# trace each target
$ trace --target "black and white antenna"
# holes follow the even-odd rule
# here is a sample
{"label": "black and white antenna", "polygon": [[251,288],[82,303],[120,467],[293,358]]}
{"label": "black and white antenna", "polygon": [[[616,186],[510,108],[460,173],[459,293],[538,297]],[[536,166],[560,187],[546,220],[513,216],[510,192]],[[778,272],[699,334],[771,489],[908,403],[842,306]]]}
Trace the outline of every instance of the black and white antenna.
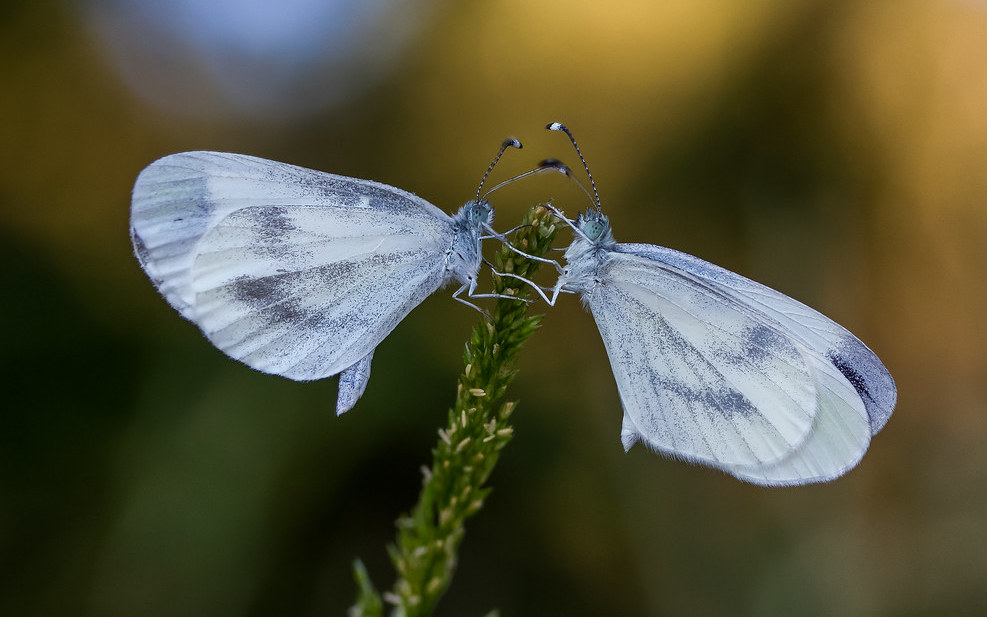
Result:
{"label": "black and white antenna", "polygon": [[598,207],[593,195],[588,191],[583,183],[578,179],[567,165],[558,159],[550,158],[542,160],[539,164],[539,168],[543,170],[549,170],[561,173],[574,182],[584,193],[590,202],[594,207]]}
{"label": "black and white antenna", "polygon": [[560,161],[553,159],[545,159],[538,166],[499,183],[492,188],[486,191],[478,200],[485,201],[487,196],[497,190],[505,186],[530,175],[557,172],[574,179],[569,168]]}
{"label": "black and white antenna", "polygon": [[588,166],[574,137],[569,129],[563,124],[559,122],[552,122],[545,127],[549,130],[564,132],[568,137],[581,161],[588,176],[592,189],[594,198],[593,201],[598,212],[602,212],[601,203],[596,185]]}
{"label": "black and white antenna", "polygon": [[[489,165],[480,182],[476,194],[476,200],[478,203],[481,199],[481,194],[482,188],[487,178],[504,153],[509,148],[515,148],[520,149],[523,147],[520,141],[514,138],[507,138],[501,145],[497,154]],[[499,187],[496,187],[487,193],[488,193]]]}

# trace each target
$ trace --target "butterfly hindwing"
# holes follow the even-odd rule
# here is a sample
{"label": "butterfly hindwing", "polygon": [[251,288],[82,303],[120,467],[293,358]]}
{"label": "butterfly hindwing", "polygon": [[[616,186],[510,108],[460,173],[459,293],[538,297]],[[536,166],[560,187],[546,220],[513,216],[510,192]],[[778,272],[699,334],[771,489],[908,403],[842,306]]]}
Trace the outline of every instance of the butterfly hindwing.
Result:
{"label": "butterfly hindwing", "polygon": [[441,285],[444,275],[441,247],[451,244],[451,234],[437,221],[382,215],[375,210],[316,208],[308,206],[243,208],[220,221],[201,240],[191,272],[191,285],[195,292],[193,319],[219,349],[254,368],[298,380],[318,379],[337,373],[370,353],[410,311]]}
{"label": "butterfly hindwing", "polygon": [[602,282],[584,296],[596,320],[609,355],[625,410],[636,430],[648,445],[662,452],[719,467],[730,465],[754,465],[779,460],[805,440],[813,424],[816,407],[816,391],[811,372],[798,348],[765,321],[759,321],[731,303],[726,303],[707,289],[669,271],[646,257],[614,252],[604,258],[597,273]]}

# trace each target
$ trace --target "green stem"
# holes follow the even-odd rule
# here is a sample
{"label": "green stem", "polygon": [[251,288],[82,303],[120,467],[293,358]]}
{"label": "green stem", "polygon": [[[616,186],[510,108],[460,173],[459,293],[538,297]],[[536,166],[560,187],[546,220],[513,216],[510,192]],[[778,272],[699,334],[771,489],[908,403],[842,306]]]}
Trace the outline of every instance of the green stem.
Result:
{"label": "green stem", "polygon": [[[396,543],[388,548],[398,577],[391,591],[383,594],[383,598],[395,607],[392,615],[399,617],[423,617],[431,615],[438,601],[449,586],[457,564],[458,549],[465,532],[464,521],[479,512],[491,489],[485,485],[497,462],[500,452],[514,436],[509,420],[517,401],[501,402],[508,386],[516,374],[515,361],[521,346],[538,328],[541,316],[526,317],[528,303],[499,298],[490,316],[475,326],[465,351],[464,370],[459,378],[455,407],[449,412],[447,427],[440,429],[431,467],[423,470],[423,485],[418,502],[411,512],[398,518]],[[545,256],[556,233],[552,212],[536,206],[522,220],[525,225],[515,233],[511,245],[530,255]],[[381,598],[374,589],[362,564],[358,561],[353,565],[359,590],[356,602],[350,610],[350,616],[379,617],[382,613]],[[496,270],[530,278],[539,267],[539,263],[502,246],[493,257]],[[527,297],[526,285],[511,277],[493,277],[496,293]]]}

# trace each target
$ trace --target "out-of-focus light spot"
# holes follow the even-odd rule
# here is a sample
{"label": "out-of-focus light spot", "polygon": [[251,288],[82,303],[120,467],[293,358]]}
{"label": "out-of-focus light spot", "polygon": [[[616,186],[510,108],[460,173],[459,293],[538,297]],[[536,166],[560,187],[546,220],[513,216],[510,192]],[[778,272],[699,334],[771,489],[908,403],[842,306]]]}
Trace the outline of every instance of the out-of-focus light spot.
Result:
{"label": "out-of-focus light spot", "polygon": [[426,17],[429,0],[213,0],[207,3],[194,0],[91,0],[83,5],[89,28],[103,44],[115,69],[137,95],[160,109],[173,113],[210,117],[269,116],[283,119],[320,110],[345,102],[385,77],[402,50],[412,41]]}

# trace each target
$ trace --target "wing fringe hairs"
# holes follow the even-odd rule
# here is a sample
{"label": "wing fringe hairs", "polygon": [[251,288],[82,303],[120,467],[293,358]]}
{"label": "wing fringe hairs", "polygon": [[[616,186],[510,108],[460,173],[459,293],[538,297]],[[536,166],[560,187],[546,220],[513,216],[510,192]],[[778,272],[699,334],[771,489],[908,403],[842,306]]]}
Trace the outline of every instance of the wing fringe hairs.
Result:
{"label": "wing fringe hairs", "polygon": [[[515,361],[522,345],[539,327],[541,316],[527,316],[528,303],[498,299],[489,317],[482,320],[474,327],[464,354],[464,369],[458,380],[455,407],[449,411],[446,428],[440,429],[431,467],[423,470],[423,483],[418,502],[410,513],[398,518],[396,543],[387,548],[398,577],[391,590],[381,595],[376,592],[362,563],[358,559],[353,565],[359,593],[349,615],[364,617],[381,617],[383,608],[382,599],[394,606],[393,616],[420,617],[429,615],[450,584],[456,567],[458,550],[465,532],[464,521],[480,512],[491,489],[486,485],[502,450],[512,438],[511,415],[516,405],[515,401],[500,402],[516,374]],[[539,258],[547,253],[558,230],[551,212],[544,207],[534,207],[526,215],[512,241],[514,248]],[[493,255],[496,270],[530,278],[541,265],[503,246]],[[524,285],[509,277],[495,277],[494,286],[497,293],[527,297],[529,293]]]}

